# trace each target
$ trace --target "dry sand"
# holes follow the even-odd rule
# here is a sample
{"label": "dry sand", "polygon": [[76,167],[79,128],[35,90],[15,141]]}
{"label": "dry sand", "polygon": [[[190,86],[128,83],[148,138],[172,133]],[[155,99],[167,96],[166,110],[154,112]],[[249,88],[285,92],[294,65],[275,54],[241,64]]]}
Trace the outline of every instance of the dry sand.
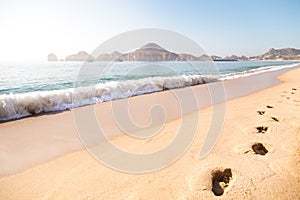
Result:
{"label": "dry sand", "polygon": [[[166,101],[168,93],[160,94],[163,105],[171,107],[168,121],[157,136],[143,140],[136,140],[126,136],[118,136],[113,138],[112,143],[129,152],[147,153],[155,151],[164,147],[175,138],[182,120],[192,118],[196,116],[200,118],[197,134],[191,146],[181,158],[169,166],[156,172],[143,174],[132,174],[124,173],[108,168],[97,161],[85,150],[68,153],[82,147],[76,133],[72,116],[73,111],[24,119],[7,123],[1,124],[1,145],[1,162],[10,161],[0,168],[3,177],[0,180],[0,199],[299,199],[300,181],[300,68],[285,73],[279,77],[284,83],[246,96],[227,101],[225,119],[221,136],[213,150],[205,159],[199,159],[199,154],[205,137],[210,125],[212,114],[212,106],[196,112],[186,114],[180,119],[175,119],[179,112],[171,106],[174,100]],[[211,190],[212,186],[211,174],[215,169],[231,168],[233,177],[223,195],[219,197],[214,196]],[[95,106],[96,117],[107,120],[101,123],[108,124],[106,131],[110,134],[117,134],[118,130],[110,124],[112,119],[102,115],[110,112],[109,106]],[[250,148],[256,142],[262,143],[269,152],[264,156],[255,154]],[[147,125],[149,118],[141,117],[137,114],[133,114],[138,123]],[[258,133],[256,127],[261,126],[269,127],[265,133]],[[36,165],[36,163],[41,162],[63,153],[67,153],[55,159]],[[52,149],[43,150],[42,146],[46,140]],[[147,102],[151,96],[145,95],[143,101]],[[266,111],[262,116],[256,111]],[[19,172],[10,176],[5,174]],[[274,108],[266,108],[269,104]],[[280,121],[275,121],[272,116]]]}

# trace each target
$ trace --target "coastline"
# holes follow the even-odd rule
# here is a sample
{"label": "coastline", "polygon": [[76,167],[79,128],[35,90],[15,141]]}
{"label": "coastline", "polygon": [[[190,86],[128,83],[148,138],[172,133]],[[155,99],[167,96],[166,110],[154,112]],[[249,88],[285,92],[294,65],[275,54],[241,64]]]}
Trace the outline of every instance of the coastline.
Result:
{"label": "coastline", "polygon": [[[197,158],[207,127],[206,123],[200,125],[199,133],[192,146],[184,156],[171,166],[156,173],[137,176],[128,174],[123,174],[107,168],[96,162],[83,148],[75,130],[72,111],[27,118],[0,124],[1,130],[0,136],[3,146],[3,150],[1,154],[1,163],[7,164],[0,167],[0,187],[7,189],[0,191],[0,196],[15,199],[23,198],[25,193],[30,193],[32,198],[39,199],[48,195],[49,198],[63,198],[64,189],[69,189],[65,197],[70,198],[103,197],[124,197],[130,195],[133,199],[139,197],[146,197],[154,192],[163,191],[156,196],[161,198],[165,195],[170,194],[184,198],[198,196],[212,198],[210,189],[203,190],[210,180],[203,180],[208,177],[212,168],[230,166],[234,173],[233,181],[224,196],[233,197],[251,196],[255,197],[259,194],[266,197],[272,197],[259,187],[266,183],[253,183],[245,185],[250,177],[251,172],[260,180],[274,181],[272,191],[284,186],[289,187],[288,192],[299,188],[299,180],[300,174],[296,170],[298,165],[295,161],[295,150],[299,159],[299,150],[295,149],[298,144],[292,138],[297,139],[296,133],[287,133],[291,137],[281,145],[278,140],[285,138],[279,131],[288,127],[298,132],[297,124],[299,116],[295,106],[299,106],[300,99],[299,97],[300,85],[295,74],[300,74],[299,66],[294,68],[263,73],[239,79],[224,81],[226,100],[226,117],[222,135],[216,146],[210,155],[202,161]],[[146,146],[144,143],[135,144],[121,136],[116,137],[113,141],[125,148],[128,143],[131,149],[138,149],[144,144],[147,152],[163,145],[163,139],[172,138],[172,132],[178,127],[180,111],[171,109],[176,102],[170,90],[162,92],[133,97],[131,101],[141,102],[135,105],[149,105],[157,100],[166,107],[168,114],[167,124],[165,128],[166,134],[152,141],[148,141]],[[206,85],[190,87],[196,94],[199,105],[199,114],[205,122],[209,125],[211,111],[209,93]],[[109,126],[108,135],[121,135],[117,127],[112,125],[113,119],[110,109],[109,102],[94,105],[97,116],[106,121],[100,122]],[[265,141],[271,152],[264,157],[244,153],[254,140]],[[263,136],[251,133],[257,124],[270,124],[271,131]],[[268,119],[264,119],[256,114],[257,109],[264,109],[267,104],[274,104],[275,110],[267,110]],[[149,119],[140,116],[141,107],[137,106],[133,116],[141,124],[147,124]],[[19,189],[21,183],[27,185],[32,191],[24,190],[15,195],[14,190]],[[277,115],[282,119],[282,123],[274,124],[270,119],[271,115]],[[284,91],[290,92],[291,87],[296,87],[295,95],[289,94],[289,100]],[[285,179],[297,181],[294,187],[287,183],[282,183]],[[259,170],[266,168],[266,172],[261,173],[249,166],[256,164]],[[118,179],[105,186],[105,179],[109,180],[110,176]],[[80,175],[85,172],[86,167],[97,172],[88,172],[81,179]],[[73,183],[77,178],[83,180],[80,187]],[[91,179],[98,184],[83,186],[84,182],[88,183]],[[133,186],[138,182],[149,186],[144,189],[139,186]],[[123,186],[118,193],[113,185]],[[230,133],[239,130],[235,134],[235,139],[231,138]],[[93,179],[92,177],[104,177],[102,181]],[[245,163],[235,164],[231,161],[245,161]],[[286,116],[284,109],[288,109],[290,116]],[[213,103],[221,103],[223,98],[217,100]],[[50,184],[59,185],[59,187],[52,188]],[[127,190],[136,190],[137,191],[129,194]],[[287,159],[283,159],[286,153],[290,155]],[[273,77],[279,76],[282,83]],[[34,188],[38,190],[39,194],[33,193]],[[289,177],[281,176],[284,171]],[[188,110],[187,115],[196,110]],[[37,177],[37,172],[45,178]],[[242,194],[238,194],[239,189],[243,190]],[[269,160],[272,166],[265,164]],[[279,109],[280,104],[286,106]],[[244,140],[244,144],[236,144]],[[274,174],[280,177],[274,179]],[[286,197],[282,192],[280,197]],[[186,166],[187,161],[192,165]],[[13,188],[7,188],[12,184]],[[182,185],[182,189],[176,188]],[[58,184],[56,179],[61,180]],[[167,188],[168,183],[172,186]],[[186,90],[184,88],[175,90]],[[163,182],[162,178],[167,177]],[[203,99],[204,95],[208,99]],[[288,172],[294,166],[293,170]],[[16,174],[6,176],[12,173]]]}
{"label": "coastline", "polygon": [[[97,103],[127,98],[134,96],[152,93],[171,89],[188,87],[192,85],[199,85],[211,82],[221,81],[235,79],[261,73],[268,71],[275,71],[287,68],[291,68],[299,64],[292,62],[265,62],[258,62],[256,65],[255,62],[236,62],[218,62],[222,64],[216,64],[220,70],[218,75],[207,75],[204,68],[203,74],[186,75],[170,76],[163,73],[158,77],[139,78],[132,80],[119,80],[118,75],[104,84],[100,83],[93,86],[79,87],[78,90],[69,86],[73,84],[76,70],[82,65],[77,63],[75,68],[69,65],[57,66],[53,69],[49,64],[41,64],[46,70],[46,72],[50,77],[52,73],[58,73],[58,70],[69,71],[63,74],[72,74],[74,76],[64,75],[64,78],[54,79],[52,85],[43,81],[42,79],[38,78],[34,81],[36,85],[36,89],[28,88],[17,83],[15,85],[15,80],[8,84],[5,90],[2,90],[0,95],[2,108],[0,114],[0,123],[3,123],[32,116],[37,117],[46,114],[53,114],[78,107],[93,105]],[[32,63],[33,71],[38,72],[40,64],[36,64]],[[184,70],[184,66],[180,64],[176,70],[180,71]],[[126,72],[128,66],[123,64],[121,68]],[[177,63],[171,62],[158,64],[172,65]],[[3,67],[10,73],[15,73],[10,69]],[[204,66],[206,62],[201,62],[198,64]],[[61,82],[64,79],[69,80],[67,83]],[[99,63],[102,68],[107,64]],[[94,69],[94,64],[90,66]],[[22,67],[17,65],[13,67]],[[34,76],[38,77],[38,73]],[[59,86],[52,87],[57,84]],[[42,86],[43,90],[39,90]],[[15,88],[11,90],[8,88]]]}
{"label": "coastline", "polygon": [[[106,133],[110,136],[122,135],[124,134],[117,126],[114,121],[114,114],[111,107],[115,102],[126,103],[128,99],[120,99],[112,101],[105,102],[64,111],[55,112],[27,117],[15,120],[8,121],[0,124],[1,131],[0,138],[3,147],[0,161],[6,165],[0,165],[0,178],[6,175],[17,173],[23,170],[66,154],[85,148],[80,140],[76,127],[74,116],[74,111],[82,109],[95,109],[98,119],[104,127]],[[268,88],[280,83],[276,77],[287,71],[297,68],[297,66],[291,68],[269,71],[249,76],[236,79],[222,81],[171,90],[169,90],[136,96],[129,98],[132,106],[130,107],[134,120],[142,126],[146,126],[150,120],[148,113],[143,113],[142,117],[139,116],[140,112],[146,108],[158,103],[162,105],[167,113],[167,122],[176,119],[182,115],[208,107],[213,104],[217,104],[226,101],[253,93],[260,90]],[[177,91],[177,94],[183,94],[193,92],[197,102],[197,107],[193,105],[183,111],[186,113],[181,113],[176,97],[172,91]],[[215,96],[212,92],[216,90],[224,90],[219,92],[223,95]],[[30,141],[34,138],[35,142]],[[14,140],[18,137],[18,141]],[[11,157],[15,159],[8,159]]]}

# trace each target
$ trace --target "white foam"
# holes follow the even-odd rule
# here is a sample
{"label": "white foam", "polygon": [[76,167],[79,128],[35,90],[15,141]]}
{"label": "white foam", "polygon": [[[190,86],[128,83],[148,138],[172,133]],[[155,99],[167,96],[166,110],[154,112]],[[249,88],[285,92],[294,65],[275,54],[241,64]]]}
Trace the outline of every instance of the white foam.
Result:
{"label": "white foam", "polygon": [[116,82],[99,83],[97,85],[73,88],[63,90],[43,91],[39,91],[20,94],[12,94],[14,93],[0,95],[0,121],[3,121],[20,118],[36,114],[70,109],[76,107],[93,104],[101,102],[125,98],[138,95],[156,92],[164,90],[202,84],[220,80],[236,79],[237,78],[248,76],[265,72],[278,70],[286,68],[291,68],[300,65],[299,64],[294,64],[275,66],[268,66],[241,72],[236,72],[218,76],[188,75],[169,77],[155,77],[136,80],[131,80]]}
{"label": "white foam", "polygon": [[14,119],[32,115],[45,112],[49,112],[53,111],[64,110],[71,108],[72,102],[72,91],[70,88],[69,90],[55,91],[49,91],[33,92],[21,94],[14,94],[12,93],[8,95],[0,95],[0,121]]}
{"label": "white foam", "polygon": [[229,74],[221,75],[219,76],[219,80],[228,80],[235,79],[243,77],[251,76],[253,75],[262,73],[270,71],[275,71],[287,68],[291,68],[296,66],[300,64],[299,63],[295,63],[295,64],[282,65],[276,66],[267,66],[253,69],[245,71],[239,72],[227,73]]}
{"label": "white foam", "polygon": [[207,83],[217,80],[216,77],[208,76],[192,75],[190,76],[158,77],[148,78],[137,80],[131,80],[119,82],[110,82],[97,84],[92,86],[78,87],[75,89],[58,90],[48,91],[39,91],[21,94],[8,94],[0,95],[0,121],[3,121],[20,118],[36,114],[57,111],[65,110],[76,107],[93,104],[101,102],[125,98],[138,95],[161,91],[167,89],[171,89]]}

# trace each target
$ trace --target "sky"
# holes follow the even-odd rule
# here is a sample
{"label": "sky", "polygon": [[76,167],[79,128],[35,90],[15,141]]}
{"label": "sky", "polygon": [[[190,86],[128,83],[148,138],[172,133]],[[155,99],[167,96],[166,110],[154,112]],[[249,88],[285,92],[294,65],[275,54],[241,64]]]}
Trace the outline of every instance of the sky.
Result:
{"label": "sky", "polygon": [[191,1],[159,0],[70,0],[62,1],[54,0],[49,1],[17,0],[0,0],[0,61],[46,61],[48,53],[55,53],[59,58],[63,58],[67,55],[83,51],[91,52],[105,41],[116,35],[132,30],[144,28],[156,28],[172,30],[188,37],[201,46],[207,54],[224,56],[233,54],[251,56],[261,54],[271,48],[284,48],[289,47],[300,48],[300,28],[299,24],[300,14],[300,0],[294,0],[200,0]]}

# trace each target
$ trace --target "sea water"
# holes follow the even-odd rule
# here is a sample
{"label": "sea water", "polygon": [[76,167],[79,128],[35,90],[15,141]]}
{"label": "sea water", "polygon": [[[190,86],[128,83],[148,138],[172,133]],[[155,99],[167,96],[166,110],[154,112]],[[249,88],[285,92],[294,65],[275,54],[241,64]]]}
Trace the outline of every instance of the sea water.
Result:
{"label": "sea water", "polygon": [[57,62],[23,63],[0,63],[0,121],[20,118],[36,114],[70,109],[76,107],[87,105],[118,99],[170,89],[202,84],[248,76],[259,73],[297,66],[297,62],[272,61],[268,62],[249,61],[227,62],[212,62],[200,61],[198,62]]}

